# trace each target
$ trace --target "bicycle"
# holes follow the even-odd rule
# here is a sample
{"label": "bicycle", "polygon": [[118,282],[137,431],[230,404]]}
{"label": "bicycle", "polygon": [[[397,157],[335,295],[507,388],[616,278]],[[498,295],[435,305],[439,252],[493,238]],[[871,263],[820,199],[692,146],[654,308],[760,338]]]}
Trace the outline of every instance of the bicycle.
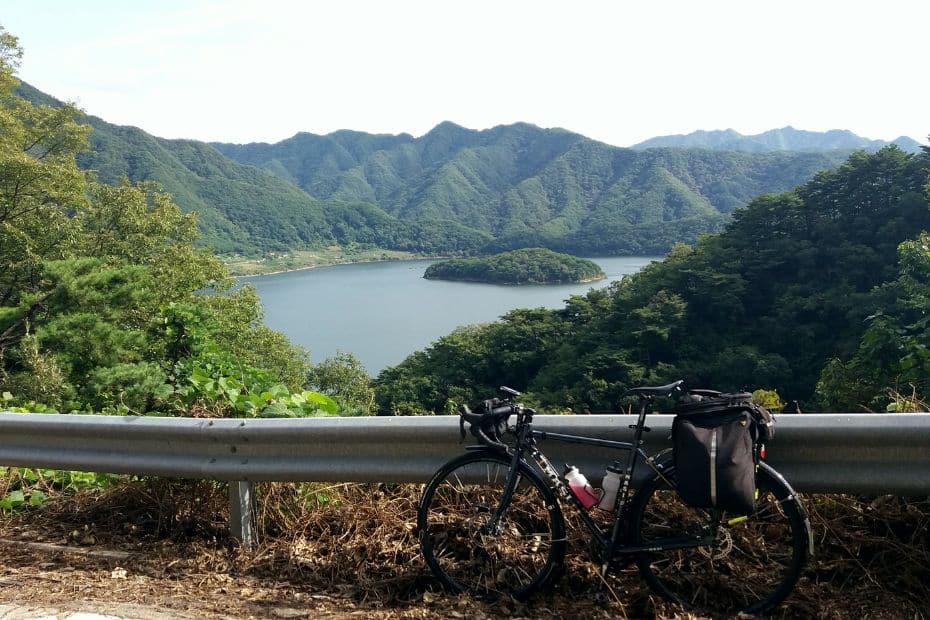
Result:
{"label": "bicycle", "polygon": [[[590,537],[602,575],[635,562],[651,590],[682,605],[717,611],[761,613],[774,608],[791,592],[809,556],[813,554],[813,540],[807,516],[798,496],[782,476],[763,461],[756,466],[757,508],[753,514],[734,514],[694,508],[681,501],[676,492],[676,474],[669,449],[650,456],[641,449],[646,417],[657,398],[671,397],[683,381],[663,386],[634,388],[627,393],[639,398],[639,412],[631,443],[535,430],[532,423],[535,411],[514,401],[521,393],[502,386],[507,397],[484,402],[483,411],[473,412],[464,404],[459,410],[463,438],[466,421],[479,443],[441,467],[426,486],[417,513],[417,527],[422,551],[431,570],[448,589],[488,599],[510,596],[522,602],[553,583],[564,573],[566,534],[562,505],[574,506]],[[602,527],[587,511],[537,445],[537,441],[565,442],[626,451],[627,459],[613,461],[623,472],[610,527]],[[637,463],[646,463],[653,472],[635,493],[631,484]],[[508,423],[516,415],[516,425]]]}

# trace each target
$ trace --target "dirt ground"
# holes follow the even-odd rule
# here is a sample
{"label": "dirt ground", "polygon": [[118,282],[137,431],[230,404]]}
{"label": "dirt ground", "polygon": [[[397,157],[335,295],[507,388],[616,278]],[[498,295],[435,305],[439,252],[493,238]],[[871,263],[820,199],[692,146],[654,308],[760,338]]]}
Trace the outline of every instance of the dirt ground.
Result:
{"label": "dirt ground", "polygon": [[[508,601],[491,605],[441,592],[423,562],[413,533],[418,485],[260,485],[259,545],[255,551],[242,551],[228,538],[225,488],[213,483],[148,480],[101,491],[60,494],[45,505],[0,518],[0,606],[14,604],[152,618],[476,618],[694,618],[689,613],[652,596],[634,568],[602,581],[579,540],[573,541],[567,573],[553,591],[523,605]],[[775,617],[846,618],[930,618],[930,500],[818,496],[807,499],[819,550],[798,587]]]}

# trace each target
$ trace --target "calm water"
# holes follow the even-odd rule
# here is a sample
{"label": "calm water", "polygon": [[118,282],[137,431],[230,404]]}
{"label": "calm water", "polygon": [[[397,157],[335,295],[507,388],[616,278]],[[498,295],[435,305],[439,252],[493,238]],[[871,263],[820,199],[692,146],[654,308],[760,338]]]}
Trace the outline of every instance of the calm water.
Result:
{"label": "calm water", "polygon": [[264,304],[267,324],[311,351],[313,361],[318,362],[342,350],[355,354],[371,374],[402,361],[406,356],[454,330],[457,326],[492,321],[514,308],[559,308],[570,295],[586,293],[592,287],[601,287],[639,270],[656,257],[612,257],[595,260],[609,277],[592,285],[508,286],[428,280],[421,278],[430,260],[341,265],[244,279],[255,286]]}

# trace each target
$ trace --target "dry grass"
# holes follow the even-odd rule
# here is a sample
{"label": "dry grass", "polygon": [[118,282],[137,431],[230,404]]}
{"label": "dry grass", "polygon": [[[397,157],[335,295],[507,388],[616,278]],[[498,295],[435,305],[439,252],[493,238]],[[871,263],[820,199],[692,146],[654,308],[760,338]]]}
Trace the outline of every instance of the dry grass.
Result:
{"label": "dry grass", "polygon": [[[653,597],[633,568],[602,581],[588,559],[582,538],[572,537],[568,570],[554,591],[522,606],[511,602],[490,605],[442,593],[423,564],[413,527],[420,485],[350,484],[263,484],[259,486],[259,547],[252,552],[240,551],[227,536],[227,491],[222,484],[151,479],[102,490],[61,494],[41,508],[21,511],[0,520],[0,539],[5,540],[0,557],[0,601],[25,600],[64,604],[77,598],[149,604],[202,617],[271,617],[286,612],[296,616],[433,618],[438,617],[689,617],[687,613]],[[784,617],[854,618],[930,618],[930,500],[888,497],[815,496],[807,499],[818,548],[805,577],[779,614]],[[26,542],[90,549],[91,554],[51,553]],[[130,553],[130,559],[93,555],[95,549]]]}

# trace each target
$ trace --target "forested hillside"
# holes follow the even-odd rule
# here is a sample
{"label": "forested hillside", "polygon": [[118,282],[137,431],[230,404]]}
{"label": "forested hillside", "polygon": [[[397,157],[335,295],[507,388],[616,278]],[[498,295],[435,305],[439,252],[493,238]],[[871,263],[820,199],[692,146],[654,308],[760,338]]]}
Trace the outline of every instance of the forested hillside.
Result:
{"label": "forested hillside", "polygon": [[551,409],[598,410],[615,408],[628,387],[684,378],[689,385],[729,390],[767,388],[814,410],[851,411],[907,406],[898,395],[926,398],[930,391],[930,251],[929,150],[913,156],[891,146],[873,154],[855,153],[838,170],[826,171],[793,191],[758,197],[736,212],[723,233],[702,239],[695,247],[677,245],[667,258],[607,289],[571,298],[563,310],[516,310],[494,324],[461,328],[378,376],[378,401],[383,412],[444,412],[455,403],[487,397],[503,384],[531,392],[527,398]]}
{"label": "forested hillside", "polygon": [[214,144],[220,151],[240,162],[262,167],[298,185],[316,198],[374,205],[387,214],[408,222],[454,222],[495,238],[486,251],[538,246],[580,254],[645,254],[667,251],[676,240],[692,243],[704,232],[719,230],[733,209],[761,193],[784,190],[810,178],[816,171],[833,166],[843,159],[836,154],[799,153],[719,153],[696,150],[661,150],[642,153],[607,145],[561,129],[544,129],[522,123],[475,132],[446,121],[418,139],[408,135],[382,136],[346,131],[321,136],[303,133],[276,144]]}
{"label": "forested hillside", "polygon": [[696,148],[717,150],[750,152],[789,151],[809,152],[865,150],[874,152],[886,146],[894,144],[906,152],[915,153],[920,152],[920,144],[910,137],[901,136],[890,142],[882,140],[873,140],[861,137],[847,130],[832,130],[825,132],[802,131],[789,126],[753,135],[743,135],[731,129],[712,131],[696,131],[686,135],[674,135],[654,137],[631,147],[640,150],[651,148]]}
{"label": "forested hillside", "polygon": [[[676,242],[694,243],[702,233],[720,230],[734,208],[762,193],[785,190],[842,161],[838,153],[745,153],[663,149],[640,152],[608,146],[567,131],[517,124],[478,132],[444,122],[420,138],[341,131],[324,136],[300,134],[277,144],[229,145],[157,138],[137,128],[113,125],[93,116],[83,118],[91,126],[90,149],[77,155],[80,167],[96,171],[101,182],[112,184],[122,179],[158,182],[185,212],[197,212],[202,243],[223,254],[255,255],[336,244],[348,244],[433,254],[474,254],[537,246],[586,255],[649,254],[665,252]],[[60,102],[24,84],[17,92],[35,103],[60,106]]]}
{"label": "forested hillside", "polygon": [[[219,254],[233,253],[251,255],[338,243],[357,243],[380,247],[426,253],[473,253],[490,241],[490,236],[451,222],[436,222],[424,227],[420,222],[402,222],[370,204],[348,204],[333,200],[324,202],[313,198],[293,184],[267,171],[230,160],[206,143],[189,140],[169,140],[155,137],[135,127],[116,126],[94,116],[79,116],[76,120],[91,127],[89,147],[76,156],[81,168],[95,171],[99,182],[116,185],[124,177],[133,182],[156,181],[184,211],[196,213],[201,234],[198,244],[212,247]],[[64,104],[26,84],[20,84],[16,93],[33,103],[56,107]]]}

